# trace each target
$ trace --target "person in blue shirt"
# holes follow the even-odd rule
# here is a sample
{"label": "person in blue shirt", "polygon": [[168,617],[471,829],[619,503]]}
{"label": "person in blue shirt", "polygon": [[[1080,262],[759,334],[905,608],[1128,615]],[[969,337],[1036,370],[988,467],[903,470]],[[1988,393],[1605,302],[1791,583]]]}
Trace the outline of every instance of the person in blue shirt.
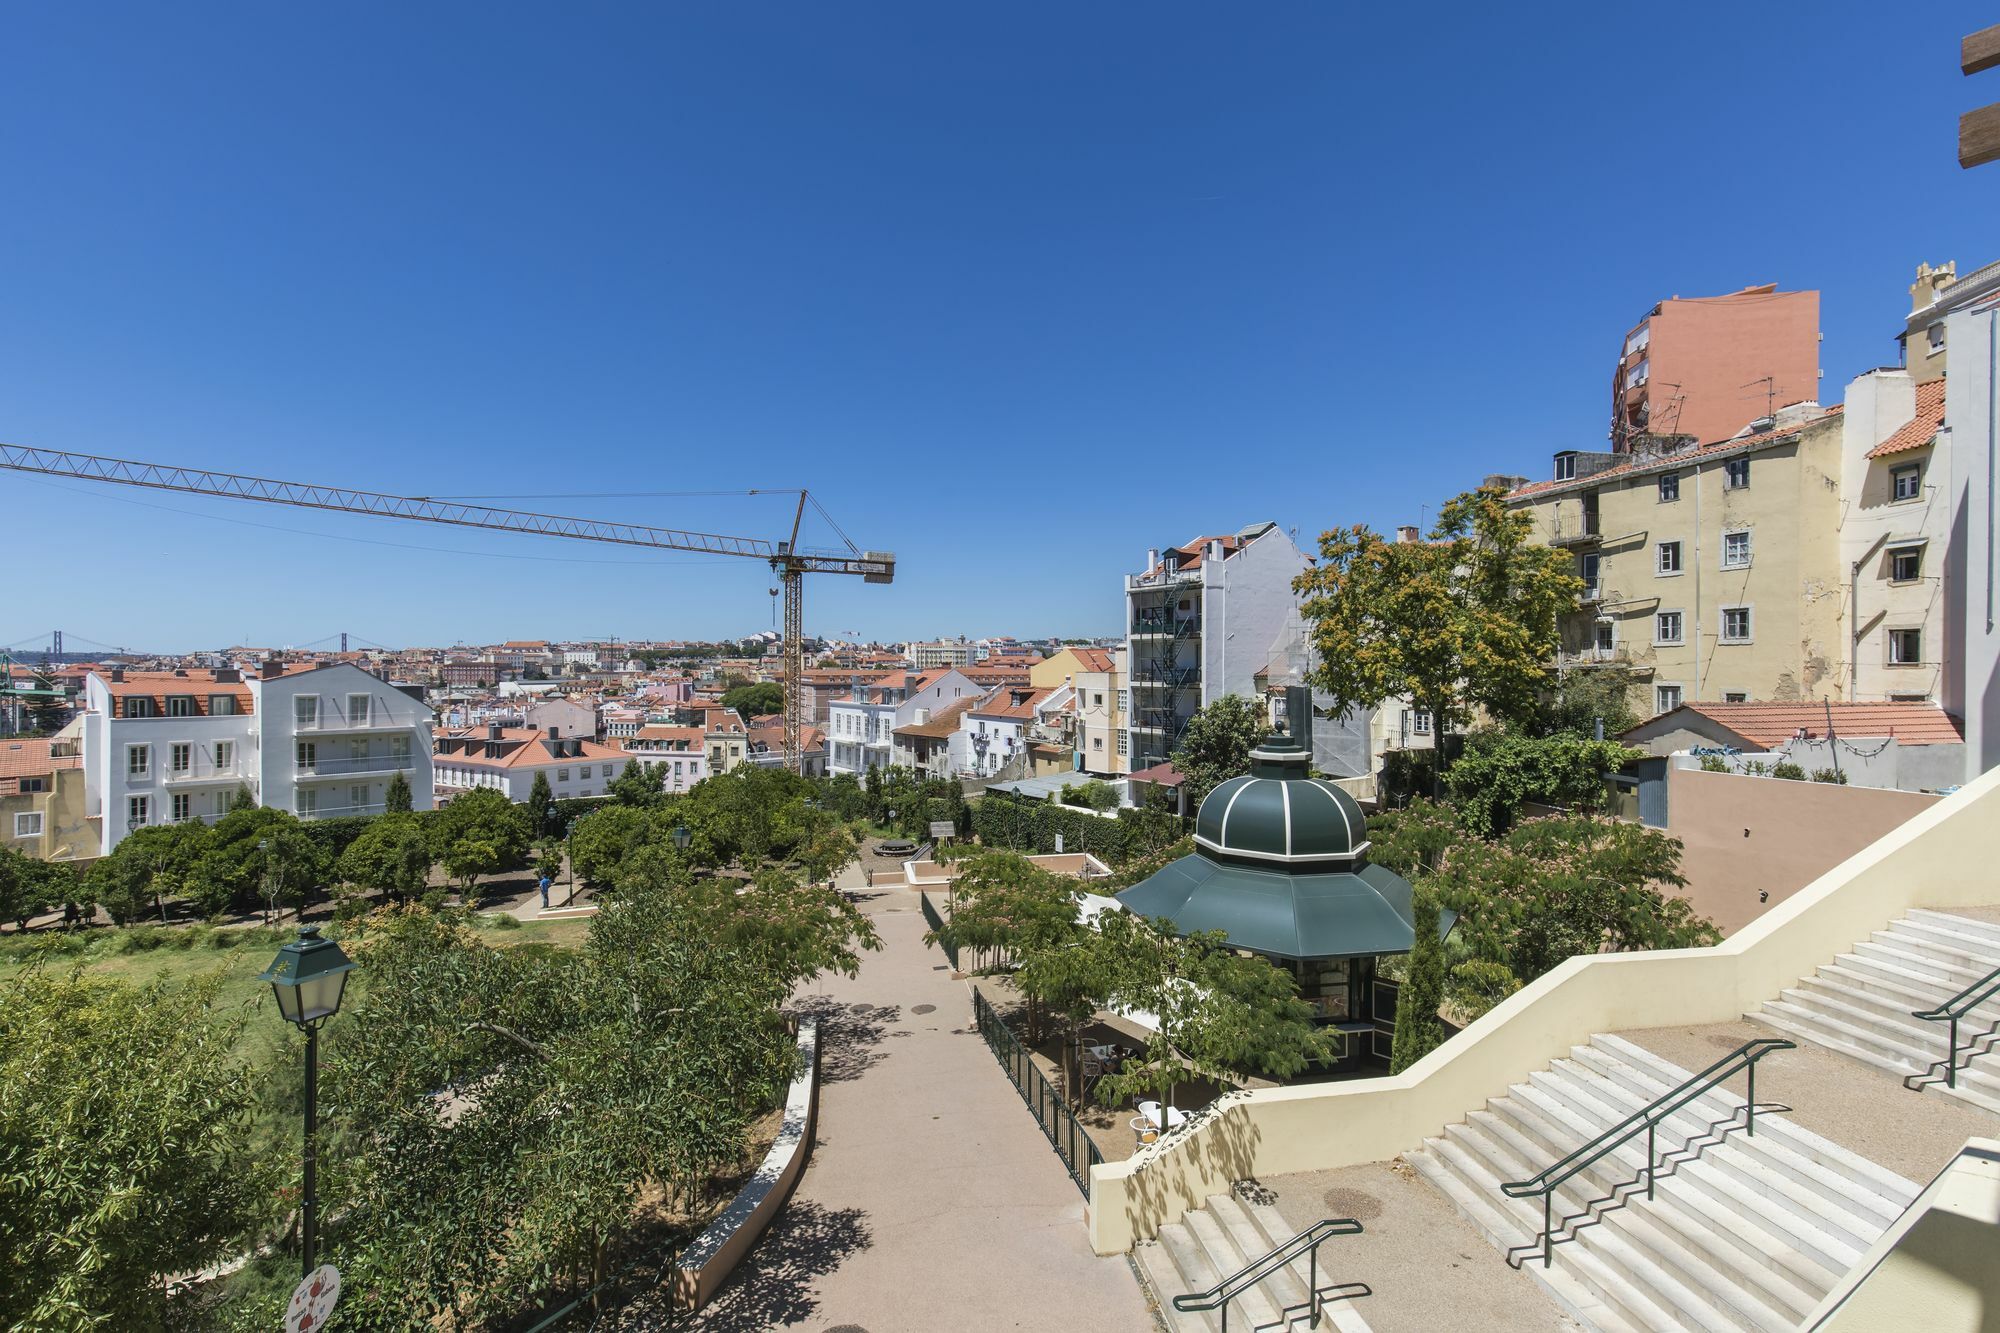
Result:
{"label": "person in blue shirt", "polygon": [[547,910],[549,906],[549,898],[551,886],[551,879],[546,873],[539,878],[539,887],[542,909]]}

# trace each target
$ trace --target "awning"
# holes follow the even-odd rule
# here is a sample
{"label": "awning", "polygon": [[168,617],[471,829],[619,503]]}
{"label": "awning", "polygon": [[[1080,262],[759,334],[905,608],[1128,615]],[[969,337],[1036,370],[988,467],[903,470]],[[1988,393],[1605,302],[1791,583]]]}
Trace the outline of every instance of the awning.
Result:
{"label": "awning", "polygon": [[1410,885],[1398,875],[1380,866],[1365,863],[1356,871],[1292,874],[1218,861],[1197,853],[1177,860],[1144,881],[1116,895],[1120,905],[1144,916],[1170,919],[1181,934],[1222,930],[1231,946],[1277,958],[1302,959],[1407,953],[1414,943]]}

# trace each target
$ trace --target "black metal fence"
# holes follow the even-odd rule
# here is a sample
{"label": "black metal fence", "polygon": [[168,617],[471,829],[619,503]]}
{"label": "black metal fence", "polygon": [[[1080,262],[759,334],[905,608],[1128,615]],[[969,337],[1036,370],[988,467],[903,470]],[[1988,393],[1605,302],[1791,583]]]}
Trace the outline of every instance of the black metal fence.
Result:
{"label": "black metal fence", "polygon": [[[927,892],[920,892],[921,910],[932,931],[942,933],[944,929],[944,921]],[[946,955],[954,971],[960,970],[959,951],[940,940],[938,945]]]}
{"label": "black metal fence", "polygon": [[972,991],[975,1014],[979,1029],[1058,1154],[1073,1181],[1088,1197],[1090,1167],[1104,1160],[1098,1149],[1051,1082],[1034,1063],[1028,1051],[975,986]]}

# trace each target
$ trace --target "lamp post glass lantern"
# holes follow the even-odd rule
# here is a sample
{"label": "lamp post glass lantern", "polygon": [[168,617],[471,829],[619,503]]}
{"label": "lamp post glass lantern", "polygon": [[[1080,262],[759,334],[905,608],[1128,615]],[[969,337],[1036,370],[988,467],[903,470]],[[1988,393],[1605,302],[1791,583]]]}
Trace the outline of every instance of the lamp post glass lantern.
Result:
{"label": "lamp post glass lantern", "polygon": [[692,833],[683,823],[674,828],[671,835],[674,843],[678,850],[685,852],[691,844]]}
{"label": "lamp post glass lantern", "polygon": [[310,1275],[315,1267],[317,1232],[316,1163],[317,1118],[317,1044],[319,1027],[339,1011],[348,974],[355,966],[334,941],[321,938],[317,925],[300,926],[299,938],[283,946],[259,979],[270,984],[282,1017],[306,1033],[303,1165],[302,1257],[304,1274]]}

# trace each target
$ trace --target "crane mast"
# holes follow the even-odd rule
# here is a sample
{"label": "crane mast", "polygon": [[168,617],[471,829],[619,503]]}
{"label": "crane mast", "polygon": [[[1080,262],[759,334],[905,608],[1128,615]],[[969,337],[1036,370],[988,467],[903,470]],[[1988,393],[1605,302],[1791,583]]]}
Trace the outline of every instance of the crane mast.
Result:
{"label": "crane mast", "polygon": [[796,544],[809,494],[801,488],[789,541],[691,531],[477,505],[422,496],[402,496],[71,452],[0,443],[0,469],[112,484],[420,522],[620,545],[765,560],[780,580],[784,601],[783,680],[785,693],[784,738],[786,764],[797,772],[803,765],[803,575],[825,573],[858,576],[868,583],[892,583],[895,569],[894,553],[879,551],[804,551]]}

